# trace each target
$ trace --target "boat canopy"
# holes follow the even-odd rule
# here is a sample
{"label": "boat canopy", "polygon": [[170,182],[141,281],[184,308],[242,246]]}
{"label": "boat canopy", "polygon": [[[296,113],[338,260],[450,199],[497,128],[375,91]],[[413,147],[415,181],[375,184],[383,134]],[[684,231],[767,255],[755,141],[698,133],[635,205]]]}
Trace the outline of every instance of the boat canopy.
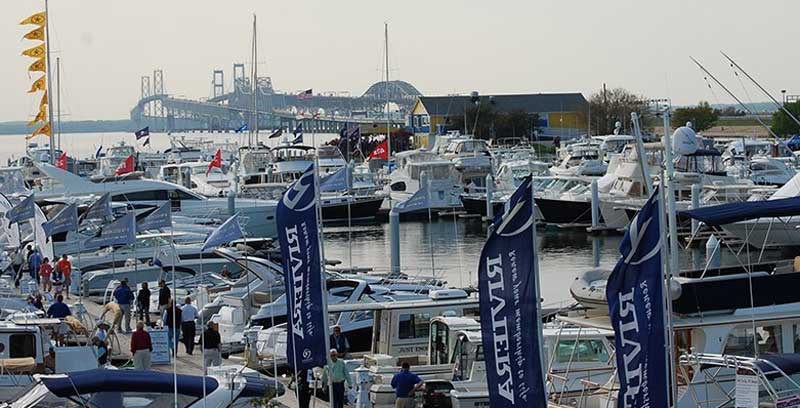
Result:
{"label": "boat canopy", "polygon": [[708,225],[721,225],[750,219],[793,216],[800,215],[800,197],[791,197],[782,199],[759,201],[730,203],[683,211],[679,212],[680,215],[689,217],[703,222]]}
{"label": "boat canopy", "polygon": [[[163,393],[174,393],[173,374],[153,371],[131,370],[116,370],[94,369],[69,373],[57,376],[41,376],[42,383],[55,395],[63,398],[78,395],[102,392],[133,392],[145,390]],[[203,397],[203,381],[205,381],[205,390],[206,396],[215,390],[219,385],[215,378],[189,375],[177,374],[177,389],[179,394],[198,398]]]}
{"label": "boat canopy", "polygon": [[800,353],[787,353],[783,354],[766,354],[762,355],[755,361],[755,365],[769,378],[781,376],[780,373],[776,373],[776,368],[778,369],[788,376],[792,376],[796,373],[800,372]]}

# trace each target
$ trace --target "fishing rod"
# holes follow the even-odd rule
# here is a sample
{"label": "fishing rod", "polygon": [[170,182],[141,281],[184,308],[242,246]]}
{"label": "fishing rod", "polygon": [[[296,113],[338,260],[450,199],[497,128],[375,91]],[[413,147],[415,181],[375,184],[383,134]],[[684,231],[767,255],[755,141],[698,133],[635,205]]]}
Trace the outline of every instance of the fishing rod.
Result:
{"label": "fishing rod", "polygon": [[713,80],[729,95],[749,114],[753,116],[772,136],[775,140],[779,140],[778,136],[756,115],[734,94],[712,74],[701,64],[693,57],[690,56],[690,59],[704,72]]}
{"label": "fishing rod", "polygon": [[800,127],[800,120],[784,106],[784,105],[780,103],[764,88],[751,76],[737,63],[723,51],[719,51],[731,64],[733,66],[739,70],[768,97],[772,100],[773,103],[785,113]]}

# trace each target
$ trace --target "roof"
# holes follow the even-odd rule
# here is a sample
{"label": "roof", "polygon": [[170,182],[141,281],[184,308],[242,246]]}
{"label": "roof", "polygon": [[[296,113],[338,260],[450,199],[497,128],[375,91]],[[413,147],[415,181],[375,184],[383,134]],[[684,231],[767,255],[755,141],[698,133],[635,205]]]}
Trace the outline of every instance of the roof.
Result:
{"label": "roof", "polygon": [[[146,390],[162,393],[173,393],[174,387],[173,374],[161,372],[136,370],[116,370],[94,369],[69,373],[62,375],[40,377],[42,382],[54,395],[62,398],[76,395],[106,391],[131,392]],[[218,383],[214,378],[177,374],[177,387],[178,393],[199,398],[203,396],[203,381],[205,381],[205,393],[209,394],[218,388]]]}
{"label": "roof", "polygon": [[[581,93],[540,93],[535,94],[491,95],[483,95],[479,96],[481,104],[494,103],[495,108],[501,112],[510,112],[516,110],[522,110],[528,113],[588,111],[588,103]],[[467,95],[456,95],[454,96],[420,96],[419,100],[425,108],[429,115],[443,116],[463,114],[464,107],[471,104],[471,97]]]}

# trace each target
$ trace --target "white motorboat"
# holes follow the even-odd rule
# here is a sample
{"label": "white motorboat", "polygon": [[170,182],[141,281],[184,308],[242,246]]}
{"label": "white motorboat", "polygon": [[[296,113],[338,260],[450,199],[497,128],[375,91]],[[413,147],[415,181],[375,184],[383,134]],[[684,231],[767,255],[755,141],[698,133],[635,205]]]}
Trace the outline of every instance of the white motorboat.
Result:
{"label": "white motorboat", "polygon": [[184,186],[206,197],[222,197],[226,196],[231,187],[231,181],[221,168],[217,167],[213,167],[209,169],[209,162],[201,161],[197,162],[186,162],[178,164],[170,164],[162,166],[159,168],[157,179]]}
{"label": "white motorboat", "polygon": [[389,182],[386,189],[396,203],[401,214],[427,216],[429,210],[434,214],[441,210],[446,210],[461,207],[460,196],[463,189],[459,184],[457,172],[454,164],[450,161],[442,159],[435,154],[422,149],[402,152],[396,154],[397,168],[388,176]]}

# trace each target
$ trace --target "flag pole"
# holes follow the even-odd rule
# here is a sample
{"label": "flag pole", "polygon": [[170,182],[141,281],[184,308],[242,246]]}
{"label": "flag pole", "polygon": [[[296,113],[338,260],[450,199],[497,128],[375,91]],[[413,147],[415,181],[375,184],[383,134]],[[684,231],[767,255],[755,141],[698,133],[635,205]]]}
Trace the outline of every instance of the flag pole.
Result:
{"label": "flag pole", "polygon": [[171,253],[172,261],[171,269],[172,271],[172,306],[172,325],[173,327],[172,336],[169,340],[173,345],[173,355],[171,356],[173,360],[173,374],[174,396],[174,407],[178,408],[177,371],[177,353],[178,349],[177,340],[175,319],[177,306],[176,301],[176,282],[175,259],[176,250],[174,243],[174,225],[170,221],[170,245],[172,249]]}
{"label": "flag pole", "polygon": [[[206,382],[207,370],[205,356],[204,339],[205,325],[202,310],[200,310],[201,330],[201,339],[200,345],[201,351],[203,375],[204,376],[202,385],[203,399],[203,407],[207,408],[207,397]],[[200,278],[198,281],[198,286],[197,290],[198,296],[198,307],[200,298],[202,298],[201,289],[203,275],[204,271],[203,256],[203,250],[201,249],[199,258],[200,262]],[[194,338],[189,339],[189,341],[193,342]]]}
{"label": "flag pole", "polygon": [[544,363],[544,348],[542,343],[544,338],[543,331],[541,301],[541,282],[539,270],[538,255],[537,235],[535,211],[536,206],[535,199],[535,191],[532,182],[532,175],[528,176],[531,192],[530,196],[531,202],[531,215],[532,221],[531,226],[532,248],[532,269],[535,279],[535,289],[537,317],[537,331],[540,344],[538,348],[540,364],[542,368],[542,377],[545,399],[547,399],[547,369]]}

